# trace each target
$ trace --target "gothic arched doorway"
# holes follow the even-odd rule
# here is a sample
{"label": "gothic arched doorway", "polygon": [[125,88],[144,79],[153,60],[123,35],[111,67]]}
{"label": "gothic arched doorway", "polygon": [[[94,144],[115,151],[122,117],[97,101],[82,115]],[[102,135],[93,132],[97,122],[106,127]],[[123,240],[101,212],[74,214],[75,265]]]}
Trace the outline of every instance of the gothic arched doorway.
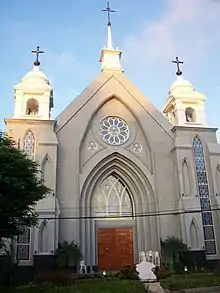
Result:
{"label": "gothic arched doorway", "polygon": [[[115,153],[106,157],[91,169],[86,178],[82,186],[79,205],[80,219],[79,223],[80,245],[86,265],[92,269],[97,267],[109,269],[118,266],[117,269],[124,265],[133,264],[138,261],[138,254],[140,251],[159,250],[159,237],[156,217],[143,217],[144,214],[152,213],[156,213],[156,204],[154,198],[154,194],[149,180],[139,167],[133,162],[126,157],[118,153]],[[118,251],[114,256],[115,259],[121,259],[123,255],[130,254],[130,258],[126,257],[116,263],[109,264],[108,260],[103,261],[100,267],[100,254],[104,253],[106,248],[109,252],[110,241],[107,246],[102,242],[102,247],[104,251],[100,251],[100,246],[103,239],[99,238],[100,234],[105,238],[110,238],[117,242],[124,241],[127,245],[123,244],[119,245]],[[130,252],[126,251],[123,254],[123,249],[130,249]]]}
{"label": "gothic arched doorway", "polygon": [[[134,208],[132,198],[129,190],[125,183],[114,173],[112,173],[103,180],[97,187],[93,195],[91,204],[93,217],[112,220],[109,227],[101,227],[97,228],[97,238],[98,268],[102,270],[104,269],[109,270],[116,270],[125,266],[134,266],[133,233],[133,226],[120,227],[118,220],[119,221],[123,219],[130,220],[134,218]],[[117,219],[117,222],[113,221]]]}

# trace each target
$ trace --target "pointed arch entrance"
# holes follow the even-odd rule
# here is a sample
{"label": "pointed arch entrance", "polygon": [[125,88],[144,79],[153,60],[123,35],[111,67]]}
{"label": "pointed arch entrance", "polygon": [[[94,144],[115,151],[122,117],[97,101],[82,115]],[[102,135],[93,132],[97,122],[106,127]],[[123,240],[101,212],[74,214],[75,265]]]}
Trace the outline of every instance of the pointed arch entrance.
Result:
{"label": "pointed arch entrance", "polygon": [[[85,262],[90,267],[99,267],[101,269],[119,269],[124,265],[133,265],[138,259],[138,253],[143,250],[159,250],[159,237],[157,225],[157,217],[152,217],[146,216],[151,213],[156,213],[156,205],[152,188],[148,180],[145,175],[138,166],[127,158],[118,153],[114,153],[101,161],[90,172],[82,188],[79,206],[80,216],[79,228],[80,234],[80,244]],[[109,247],[114,247],[111,241],[119,244],[109,253]],[[104,261],[100,259],[102,254],[109,254],[109,258],[106,257]],[[118,261],[110,264],[108,260],[113,258]],[[103,238],[109,239],[109,243],[103,243]]]}
{"label": "pointed arch entrance", "polygon": [[[111,219],[134,219],[134,212],[133,201],[129,189],[124,181],[114,172],[105,178],[97,186],[92,197],[91,203],[92,213],[93,217],[101,217]],[[116,270],[121,267],[134,265],[133,235],[133,226],[119,227],[119,223],[114,222],[111,228],[99,227],[97,229],[97,243],[98,265],[98,269]]]}

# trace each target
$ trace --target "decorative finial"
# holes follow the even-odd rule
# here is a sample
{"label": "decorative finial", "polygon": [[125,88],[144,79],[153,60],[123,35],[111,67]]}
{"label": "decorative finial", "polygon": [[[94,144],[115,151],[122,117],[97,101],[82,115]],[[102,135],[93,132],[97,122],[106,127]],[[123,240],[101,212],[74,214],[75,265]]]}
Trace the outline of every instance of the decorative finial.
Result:
{"label": "decorative finial", "polygon": [[118,12],[116,10],[112,10],[110,7],[109,3],[107,0],[107,5],[106,9],[102,9],[102,11],[107,12],[108,20],[108,21],[107,25],[110,26],[111,26],[111,22],[110,13]]}
{"label": "decorative finial", "polygon": [[33,51],[31,52],[36,54],[36,59],[34,63],[35,66],[39,66],[40,65],[39,58],[39,54],[44,53],[44,51],[40,51],[40,47],[38,45],[36,50],[31,50]]}
{"label": "decorative finial", "polygon": [[172,61],[173,64],[174,62],[177,66],[177,70],[176,74],[177,76],[181,76],[182,75],[182,71],[180,69],[180,64],[181,64],[185,63],[183,61],[179,61],[179,59],[177,56],[175,61]]}

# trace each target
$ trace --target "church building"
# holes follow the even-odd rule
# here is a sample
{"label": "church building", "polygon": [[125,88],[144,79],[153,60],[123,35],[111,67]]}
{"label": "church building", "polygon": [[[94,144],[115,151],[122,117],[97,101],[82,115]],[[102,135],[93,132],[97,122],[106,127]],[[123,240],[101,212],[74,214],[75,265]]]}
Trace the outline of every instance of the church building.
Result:
{"label": "church building", "polygon": [[33,265],[34,255],[53,256],[59,243],[75,241],[79,246],[86,265],[90,270],[99,269],[115,270],[127,265],[137,264],[139,251],[161,251],[160,242],[170,236],[179,237],[187,246],[190,251],[204,251],[207,260],[216,260],[220,258],[220,220],[219,216],[220,198],[220,149],[216,135],[217,128],[211,128],[206,124],[205,96],[196,90],[190,82],[184,79],[180,67],[181,63],[177,57],[177,77],[169,89],[162,114],[127,77],[121,65],[122,51],[113,47],[111,25],[109,20],[107,45],[100,54],[101,72],[66,108],[55,120],[51,118],[52,108],[57,106],[53,104],[53,89],[46,75],[41,71],[38,57],[41,52],[38,46],[35,52],[37,57],[33,69],[26,74],[14,88],[14,117],[5,119],[6,132],[18,142],[18,147],[39,163],[42,171],[41,175],[52,192],[37,204],[36,209],[39,215],[39,225],[27,230],[17,238],[17,255],[20,265]]}

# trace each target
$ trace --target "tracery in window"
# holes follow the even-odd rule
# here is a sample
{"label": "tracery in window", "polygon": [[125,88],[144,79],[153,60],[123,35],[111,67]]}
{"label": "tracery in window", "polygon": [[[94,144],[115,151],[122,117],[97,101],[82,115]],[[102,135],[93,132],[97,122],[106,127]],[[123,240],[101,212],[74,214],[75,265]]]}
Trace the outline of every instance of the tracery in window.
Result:
{"label": "tracery in window", "polygon": [[203,150],[203,146],[201,141],[197,135],[194,139],[193,144],[195,163],[196,172],[197,178],[198,194],[199,192],[200,203],[202,214],[202,219],[205,243],[206,253],[210,255],[216,254],[216,248],[214,231],[213,220],[211,209],[211,204],[207,177],[205,163],[205,159]]}
{"label": "tracery in window", "polygon": [[100,135],[103,140],[107,143],[111,145],[120,145],[124,143],[128,140],[129,136],[129,129],[127,123],[122,119],[118,117],[107,117],[100,122]]}
{"label": "tracery in window", "polygon": [[127,186],[115,175],[111,175],[104,179],[101,183],[96,190],[92,200],[92,208],[94,216],[101,217],[99,216],[111,217],[111,216],[115,217],[119,217],[124,216],[133,217],[133,207],[131,197],[129,193]]}
{"label": "tracery in window", "polygon": [[23,149],[24,152],[31,158],[35,157],[34,156],[35,140],[33,132],[30,129],[26,134],[24,138]]}
{"label": "tracery in window", "polygon": [[30,256],[30,228],[25,228],[23,232],[19,235],[18,234],[17,243],[17,259],[20,260],[29,260]]}

